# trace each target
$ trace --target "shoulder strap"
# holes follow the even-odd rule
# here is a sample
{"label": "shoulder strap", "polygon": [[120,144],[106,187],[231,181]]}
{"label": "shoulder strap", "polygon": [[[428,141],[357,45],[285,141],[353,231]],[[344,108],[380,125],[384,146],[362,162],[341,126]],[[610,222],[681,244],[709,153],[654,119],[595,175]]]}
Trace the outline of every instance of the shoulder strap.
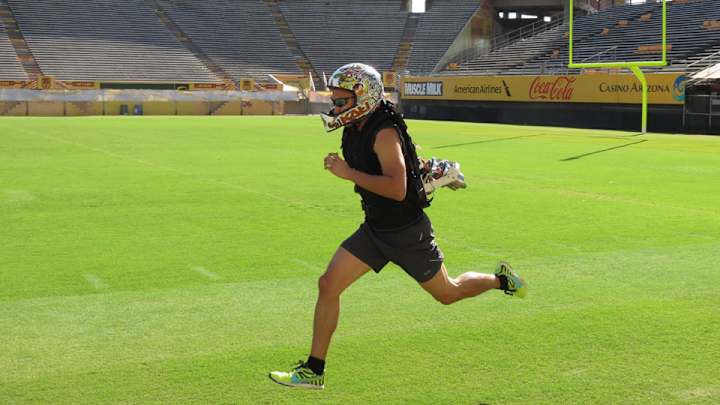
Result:
{"label": "shoulder strap", "polygon": [[432,199],[427,197],[422,179],[420,164],[414,143],[407,130],[407,126],[402,115],[395,111],[394,106],[391,102],[384,101],[382,107],[387,119],[391,121],[393,125],[400,133],[401,145],[410,182],[414,189],[411,196],[414,202],[421,208],[425,208],[429,206]]}

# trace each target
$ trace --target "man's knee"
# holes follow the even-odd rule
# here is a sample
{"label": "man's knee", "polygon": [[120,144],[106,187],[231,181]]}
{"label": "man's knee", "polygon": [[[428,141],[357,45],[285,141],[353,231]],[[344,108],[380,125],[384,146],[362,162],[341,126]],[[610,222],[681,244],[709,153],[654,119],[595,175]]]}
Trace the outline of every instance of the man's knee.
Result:
{"label": "man's knee", "polygon": [[318,280],[318,291],[321,296],[326,296],[339,295],[340,293],[330,277],[327,272],[321,276]]}

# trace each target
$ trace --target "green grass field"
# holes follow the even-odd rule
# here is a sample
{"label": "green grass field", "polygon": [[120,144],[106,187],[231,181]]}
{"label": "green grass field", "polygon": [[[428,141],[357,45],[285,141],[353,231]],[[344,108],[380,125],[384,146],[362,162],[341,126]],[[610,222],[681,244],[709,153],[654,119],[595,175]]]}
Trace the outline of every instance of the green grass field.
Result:
{"label": "green grass field", "polygon": [[664,135],[424,121],[408,122],[421,154],[460,161],[470,188],[460,191],[440,190],[429,212],[451,276],[471,270],[491,273],[497,259],[509,260],[531,285],[527,300],[518,300],[495,291],[448,306],[441,305],[394,265],[363,277],[344,294],[339,327],[330,350],[325,391],[292,390],[272,383],[266,375],[308,355],[317,279],[339,243],[363,221],[358,198],[351,185],[322,170],[324,154],[339,150],[339,134],[325,134],[317,117],[1,118],[0,122],[0,403],[94,404],[99,403],[316,403],[539,404],[720,403],[720,137]]}

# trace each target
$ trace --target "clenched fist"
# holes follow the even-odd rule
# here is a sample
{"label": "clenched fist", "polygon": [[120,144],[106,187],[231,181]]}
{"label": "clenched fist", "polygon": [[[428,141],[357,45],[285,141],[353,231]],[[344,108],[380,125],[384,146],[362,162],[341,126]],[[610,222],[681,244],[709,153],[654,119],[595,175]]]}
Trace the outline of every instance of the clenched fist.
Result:
{"label": "clenched fist", "polygon": [[349,167],[346,161],[339,157],[338,153],[329,153],[324,159],[324,168],[329,171],[336,176],[345,179],[349,179],[353,169]]}

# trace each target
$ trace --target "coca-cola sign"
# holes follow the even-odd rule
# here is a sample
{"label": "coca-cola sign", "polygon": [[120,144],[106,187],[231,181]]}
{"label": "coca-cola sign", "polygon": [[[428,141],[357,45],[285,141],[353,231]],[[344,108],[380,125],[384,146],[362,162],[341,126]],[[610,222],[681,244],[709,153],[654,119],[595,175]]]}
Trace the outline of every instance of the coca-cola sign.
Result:
{"label": "coca-cola sign", "polygon": [[539,99],[542,100],[548,100],[571,101],[575,89],[574,85],[577,79],[578,78],[565,76],[547,78],[540,76],[534,79],[529,89],[529,98],[533,100]]}

